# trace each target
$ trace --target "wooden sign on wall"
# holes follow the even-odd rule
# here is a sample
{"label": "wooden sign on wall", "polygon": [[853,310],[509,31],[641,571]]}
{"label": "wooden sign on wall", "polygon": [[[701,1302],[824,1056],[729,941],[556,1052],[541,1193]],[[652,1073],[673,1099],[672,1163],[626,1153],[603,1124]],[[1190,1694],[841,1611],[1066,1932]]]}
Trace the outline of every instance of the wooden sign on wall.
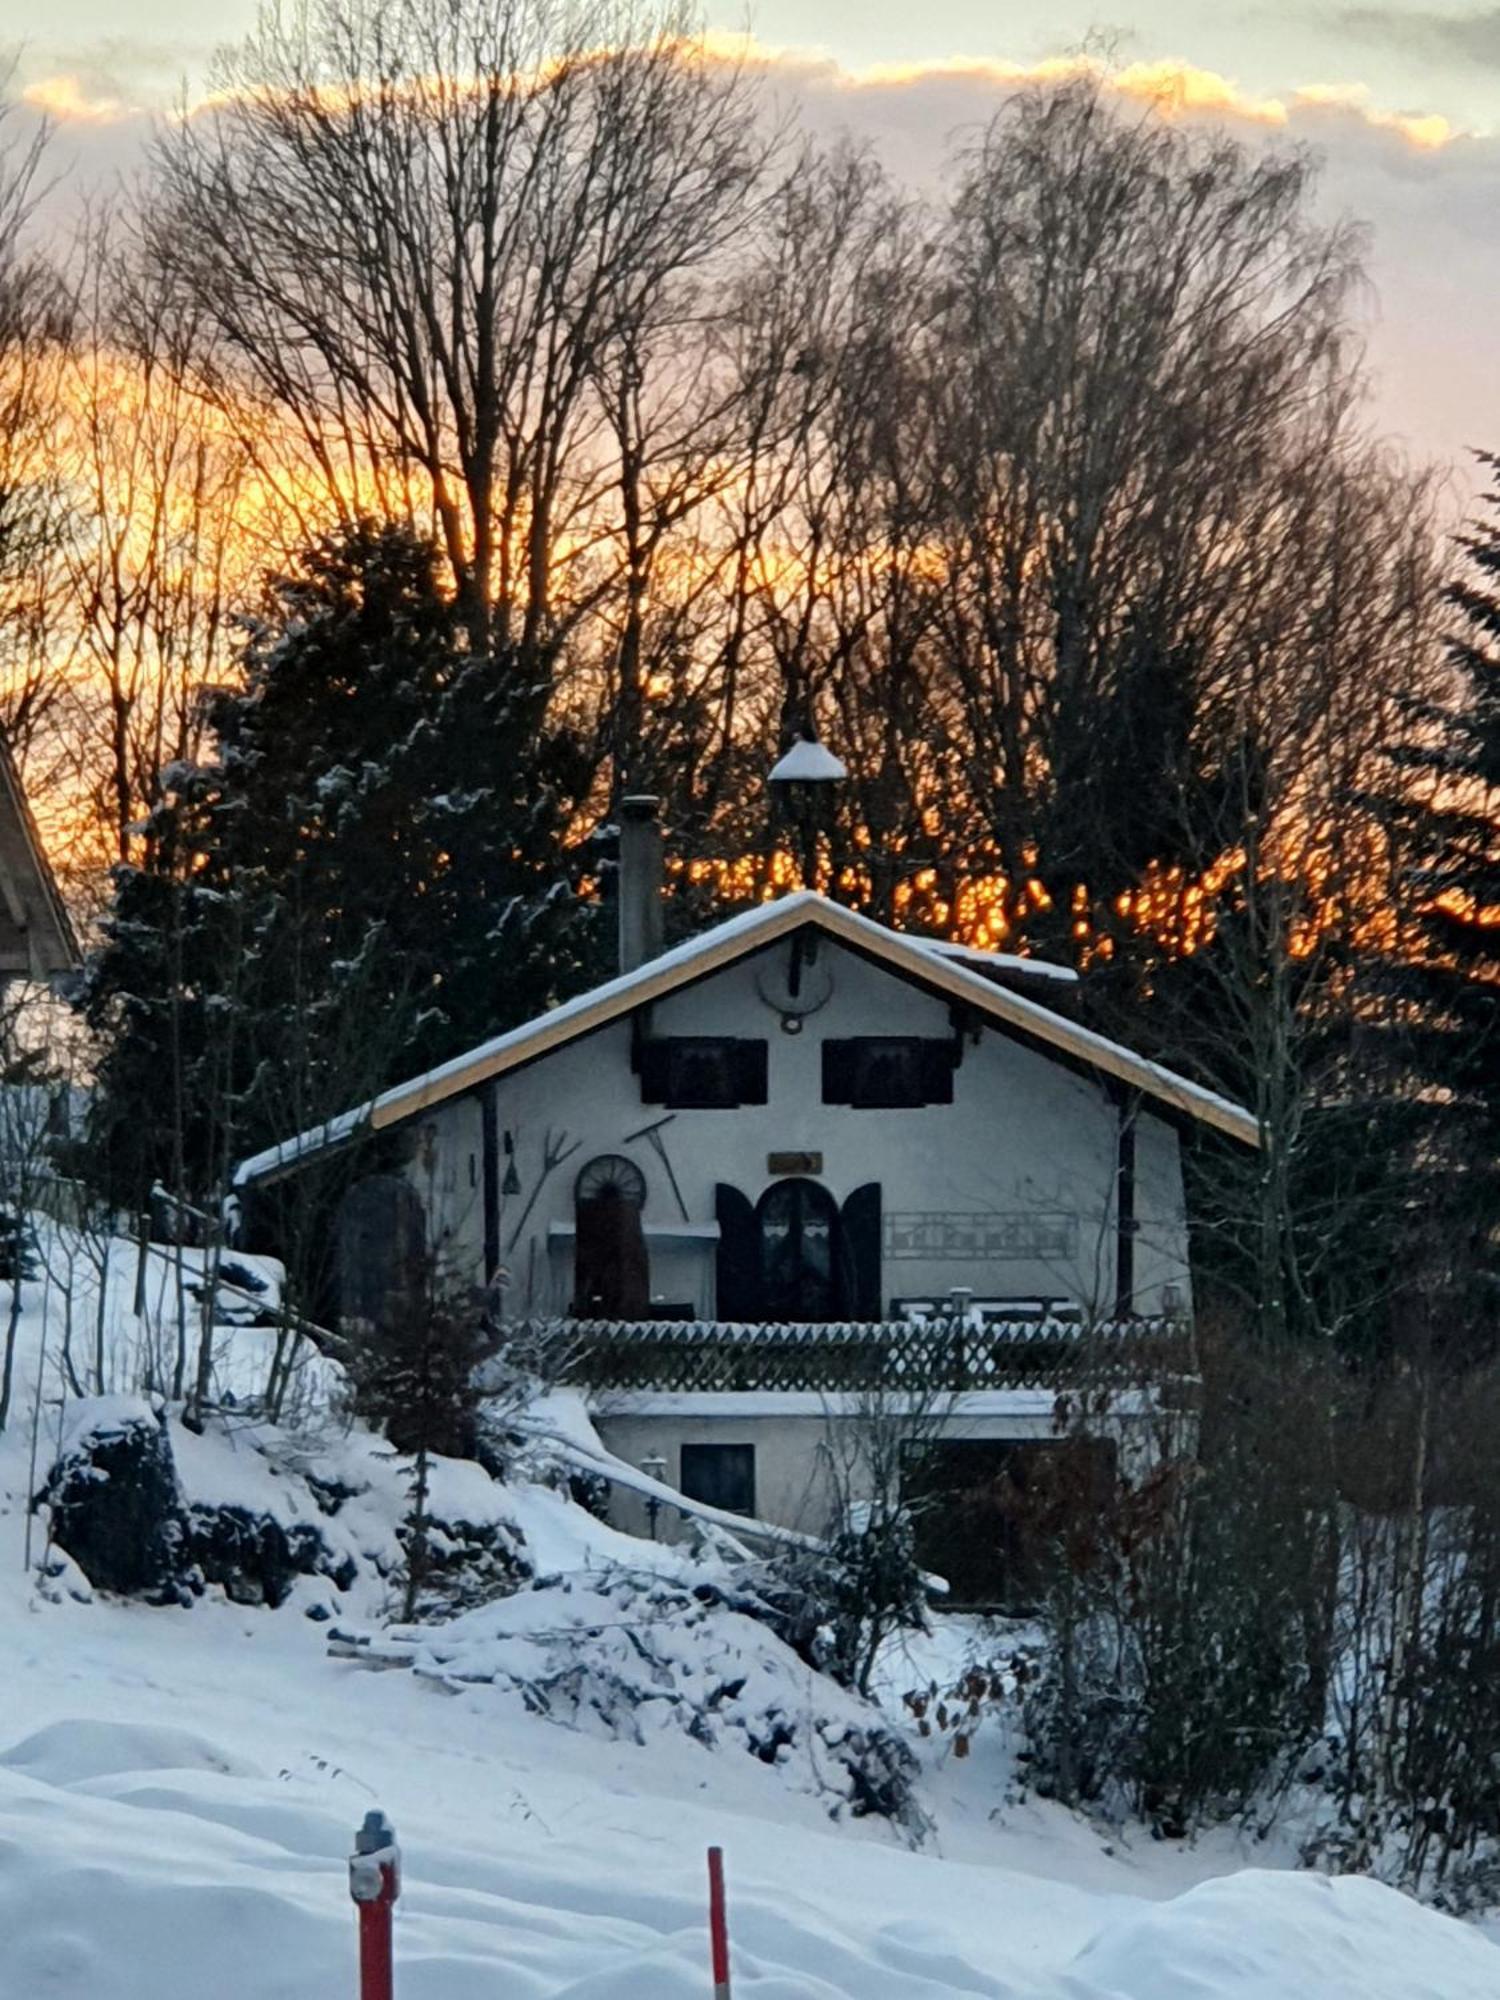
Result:
{"label": "wooden sign on wall", "polygon": [[811,1176],[820,1174],[823,1170],[823,1157],[821,1152],[788,1152],[770,1152],[767,1161],[767,1171],[774,1176]]}

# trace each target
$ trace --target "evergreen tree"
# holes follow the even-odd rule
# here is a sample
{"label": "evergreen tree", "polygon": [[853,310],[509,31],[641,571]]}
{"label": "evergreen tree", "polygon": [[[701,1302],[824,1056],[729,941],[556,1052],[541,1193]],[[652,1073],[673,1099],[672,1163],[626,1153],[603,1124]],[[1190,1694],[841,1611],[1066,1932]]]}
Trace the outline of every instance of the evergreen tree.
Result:
{"label": "evergreen tree", "polygon": [[93,968],[86,1005],[110,1040],[99,1078],[105,1141],[116,1187],[136,1200],[155,1174],[192,1196],[220,1186],[225,1152],[242,1153],[324,1117],[390,1081],[413,1074],[540,1010],[585,981],[587,931],[569,879],[563,838],[583,766],[570,738],[547,722],[548,692],[502,652],[475,654],[428,545],[403,527],[367,522],[313,545],[294,573],[272,581],[264,614],[248,627],[241,684],[213,700],[214,759],[166,774],[149,865],[119,871],[103,950]]}
{"label": "evergreen tree", "polygon": [[[1414,1236],[1426,1242],[1419,1268],[1429,1293],[1442,1289],[1448,1341],[1467,1329],[1487,1341],[1500,1274],[1500,493],[1489,494],[1486,515],[1458,540],[1465,566],[1444,593],[1456,617],[1446,647],[1457,685],[1450,703],[1413,708],[1409,738],[1393,748],[1394,782],[1379,805],[1391,846],[1397,926],[1394,951],[1382,962],[1379,987],[1393,1063],[1401,1073]],[[1491,473],[1500,468],[1500,456],[1481,455]]]}

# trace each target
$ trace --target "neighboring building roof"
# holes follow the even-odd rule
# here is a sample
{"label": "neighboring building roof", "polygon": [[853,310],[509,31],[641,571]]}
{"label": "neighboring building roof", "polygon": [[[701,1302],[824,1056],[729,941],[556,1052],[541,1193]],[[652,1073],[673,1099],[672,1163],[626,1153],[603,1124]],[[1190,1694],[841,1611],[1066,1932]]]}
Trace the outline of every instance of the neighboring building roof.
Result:
{"label": "neighboring building roof", "polygon": [[0,978],[19,977],[41,980],[74,970],[81,961],[77,941],[44,852],[8,745],[0,736]]}
{"label": "neighboring building roof", "polygon": [[461,1095],[718,971],[796,931],[812,926],[866,958],[948,998],[1039,1046],[1092,1068],[1248,1145],[1259,1145],[1259,1130],[1251,1112],[1006,987],[931,947],[931,942],[897,932],[812,892],[804,890],[737,915],[638,967],[411,1080],[388,1089],[366,1103],[241,1162],[234,1177],[237,1188],[285,1173],[306,1158],[367,1132],[384,1131],[454,1096]]}
{"label": "neighboring building roof", "polygon": [[920,937],[911,940],[942,957],[956,960],[999,975],[1019,975],[1075,985],[1079,982],[1079,975],[1073,968],[1033,957],[999,952],[938,938]]}

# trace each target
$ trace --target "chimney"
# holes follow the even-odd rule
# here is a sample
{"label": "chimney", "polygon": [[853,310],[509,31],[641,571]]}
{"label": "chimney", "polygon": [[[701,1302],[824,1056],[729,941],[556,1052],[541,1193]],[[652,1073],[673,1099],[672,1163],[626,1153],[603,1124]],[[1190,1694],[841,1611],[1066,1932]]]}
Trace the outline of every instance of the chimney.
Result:
{"label": "chimney", "polygon": [[629,973],[662,952],[664,941],[663,885],[663,849],[657,797],[639,795],[622,798],[619,809],[618,935],[620,972]]}

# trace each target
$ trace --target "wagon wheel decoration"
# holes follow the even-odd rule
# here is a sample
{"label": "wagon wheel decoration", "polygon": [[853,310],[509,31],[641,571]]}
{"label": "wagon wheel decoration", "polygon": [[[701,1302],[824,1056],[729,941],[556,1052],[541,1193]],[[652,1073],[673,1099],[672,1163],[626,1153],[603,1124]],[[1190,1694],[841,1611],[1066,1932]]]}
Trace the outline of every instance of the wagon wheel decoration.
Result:
{"label": "wagon wheel decoration", "polygon": [[580,1204],[598,1199],[602,1196],[612,1196],[637,1209],[645,1207],[647,1184],[643,1173],[633,1160],[618,1154],[603,1154],[591,1160],[580,1170],[575,1183],[575,1202]]}

